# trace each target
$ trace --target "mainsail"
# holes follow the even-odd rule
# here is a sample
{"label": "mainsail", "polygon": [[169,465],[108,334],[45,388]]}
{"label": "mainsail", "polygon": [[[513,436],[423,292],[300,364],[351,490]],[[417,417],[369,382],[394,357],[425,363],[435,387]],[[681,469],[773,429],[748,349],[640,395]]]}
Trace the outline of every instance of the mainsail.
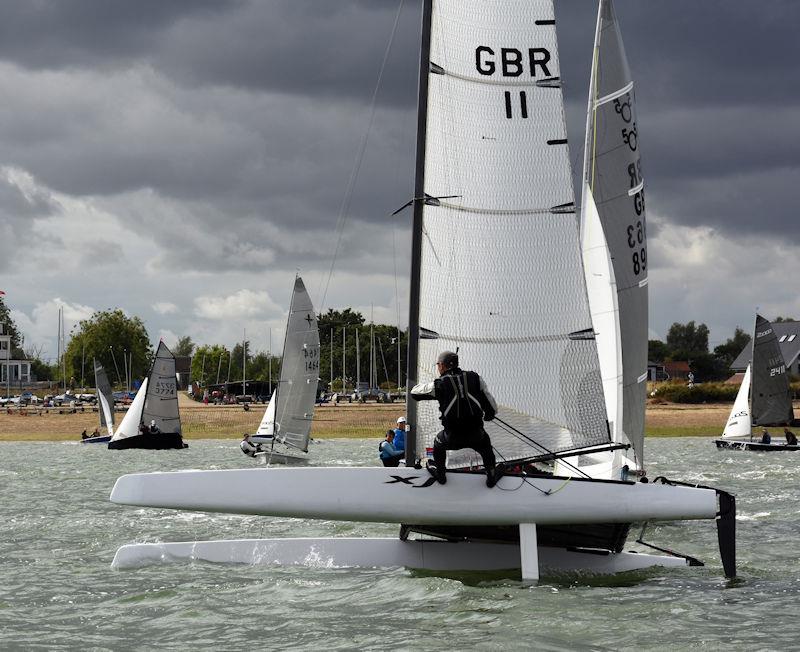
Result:
{"label": "mainsail", "polygon": [[265,417],[269,414],[271,407],[274,411],[274,435],[291,446],[307,452],[319,377],[320,345],[317,321],[309,295],[301,278],[296,277],[289,313],[278,387],[270,402]]}
{"label": "mainsail", "polygon": [[780,425],[792,423],[793,418],[792,402],[786,366],[775,334],[770,322],[760,315],[756,315],[755,331],[753,341],[751,414],[753,426]]}
{"label": "mainsail", "polygon": [[173,355],[162,341],[159,345],[149,376],[149,382],[147,386],[141,420],[148,425],[153,421],[162,433],[170,433],[181,434],[181,426],[178,405],[176,369],[175,359]]}
{"label": "mainsail", "polygon": [[600,0],[589,99],[584,166],[581,223],[583,257],[593,326],[595,331],[607,411],[614,442],[632,444],[637,466],[642,466],[648,347],[648,275],[644,189],[639,148],[634,89],[618,25],[611,0]]}
{"label": "mainsail", "polygon": [[[438,0],[431,5],[429,35],[423,34],[414,236],[410,332],[419,354],[410,356],[412,383],[432,380],[437,352],[448,349],[459,352],[462,367],[480,372],[500,405],[499,416],[527,438],[492,421],[486,425],[501,460],[549,451],[562,452],[609,442],[609,437],[599,367],[580,256],[580,245],[569,159],[552,0]],[[421,455],[439,429],[437,406],[427,401],[408,409],[417,444],[407,449]]]}
{"label": "mainsail", "polygon": [[114,414],[113,407],[114,405],[112,387],[102,366],[95,358],[94,363],[95,385],[99,408],[100,427],[107,427],[109,434],[113,436],[114,423]]}

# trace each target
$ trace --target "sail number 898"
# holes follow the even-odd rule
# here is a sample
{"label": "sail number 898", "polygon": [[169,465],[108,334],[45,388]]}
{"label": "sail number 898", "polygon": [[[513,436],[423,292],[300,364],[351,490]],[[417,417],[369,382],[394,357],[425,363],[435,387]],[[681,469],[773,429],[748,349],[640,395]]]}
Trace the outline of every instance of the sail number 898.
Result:
{"label": "sail number 898", "polygon": [[627,244],[632,250],[632,263],[634,275],[638,275],[646,270],[647,265],[646,238],[645,225],[641,220],[635,223],[627,226]]}

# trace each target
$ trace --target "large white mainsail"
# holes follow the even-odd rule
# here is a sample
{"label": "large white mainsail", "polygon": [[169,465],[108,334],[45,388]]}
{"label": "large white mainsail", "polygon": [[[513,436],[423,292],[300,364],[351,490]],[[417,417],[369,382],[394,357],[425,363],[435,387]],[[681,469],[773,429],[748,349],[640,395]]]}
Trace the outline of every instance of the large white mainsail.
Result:
{"label": "large white mainsail", "polygon": [[722,435],[723,439],[743,439],[751,437],[752,429],[751,418],[749,404],[749,399],[751,384],[751,365],[748,364],[743,380],[738,392],[732,409]]}
{"label": "large white mainsail", "polygon": [[250,438],[252,442],[278,441],[297,451],[307,452],[319,378],[320,347],[317,320],[310,297],[299,275],[295,280],[289,312],[280,373],[280,381],[269,403],[256,435]]}
{"label": "large white mainsail", "polygon": [[[567,143],[552,0],[437,0],[432,8],[427,101],[420,107],[427,119],[424,141],[424,195],[417,190],[417,213],[421,207],[419,279],[419,348],[415,381],[431,380],[436,353],[444,349],[458,350],[463,368],[479,371],[500,403],[499,416],[552,452],[561,452],[609,442],[599,369],[580,258],[580,245]],[[500,459],[520,458],[543,452],[528,439],[490,422],[487,427]],[[418,456],[440,428],[435,404],[420,403],[413,425]]]}
{"label": "large white mainsail", "polygon": [[599,7],[588,107],[581,216],[581,232],[584,266],[593,326],[595,331],[607,411],[613,442],[631,445],[634,459],[630,461],[620,450],[613,454],[615,471],[624,464],[638,468],[642,467],[647,370],[648,328],[647,248],[643,182],[639,149],[634,89],[617,21],[611,0],[601,0]]}

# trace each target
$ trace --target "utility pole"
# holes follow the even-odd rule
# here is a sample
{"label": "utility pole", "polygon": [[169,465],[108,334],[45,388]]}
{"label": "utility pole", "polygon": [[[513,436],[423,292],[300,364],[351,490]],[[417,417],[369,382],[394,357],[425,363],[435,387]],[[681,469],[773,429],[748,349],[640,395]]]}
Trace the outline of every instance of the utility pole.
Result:
{"label": "utility pole", "polygon": [[242,394],[245,395],[246,393],[246,343],[247,345],[246,336],[246,328],[243,331],[243,361],[242,384]]}
{"label": "utility pole", "polygon": [[346,326],[343,326],[342,333],[342,390],[342,394],[345,394],[345,386],[346,364]]}

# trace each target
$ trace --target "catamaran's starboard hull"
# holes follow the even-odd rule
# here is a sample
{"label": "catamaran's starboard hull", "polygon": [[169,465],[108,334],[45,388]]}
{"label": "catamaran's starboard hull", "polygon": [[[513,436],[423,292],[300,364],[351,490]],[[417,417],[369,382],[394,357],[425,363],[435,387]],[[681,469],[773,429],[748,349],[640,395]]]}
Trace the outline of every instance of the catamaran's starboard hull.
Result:
{"label": "catamaran's starboard hull", "polygon": [[168,472],[124,475],[118,479],[110,498],[115,503],[186,510],[320,519],[448,525],[510,525],[522,523],[553,524],[590,523],[628,523],[637,521],[715,518],[717,510],[716,492],[710,489],[640,483],[544,477],[524,478],[512,475],[502,478],[495,489],[487,489],[484,474],[448,473],[446,485],[436,484],[426,471],[407,468],[315,468],[255,469]]}
{"label": "catamaran's starboard hull", "polygon": [[752,442],[748,441],[741,441],[722,439],[715,439],[715,443],[718,449],[740,450],[765,452],[784,451],[800,451],[800,446],[794,445],[790,445],[783,443],[773,443],[767,444],[756,441]]}
{"label": "catamaran's starboard hull", "polygon": [[[153,564],[200,561],[219,563],[278,566],[298,566],[324,568],[350,567],[355,568],[385,568],[402,567],[435,571],[491,571],[520,569],[520,547],[515,544],[461,542],[455,543],[432,540],[404,540],[388,538],[289,538],[285,539],[258,539],[138,544],[119,547],[111,566],[118,569],[135,568]],[[571,550],[540,546],[538,551],[540,567],[544,574],[575,572],[598,574],[612,574],[657,566],[687,566],[687,561],[681,557],[659,556],[645,554]]]}

